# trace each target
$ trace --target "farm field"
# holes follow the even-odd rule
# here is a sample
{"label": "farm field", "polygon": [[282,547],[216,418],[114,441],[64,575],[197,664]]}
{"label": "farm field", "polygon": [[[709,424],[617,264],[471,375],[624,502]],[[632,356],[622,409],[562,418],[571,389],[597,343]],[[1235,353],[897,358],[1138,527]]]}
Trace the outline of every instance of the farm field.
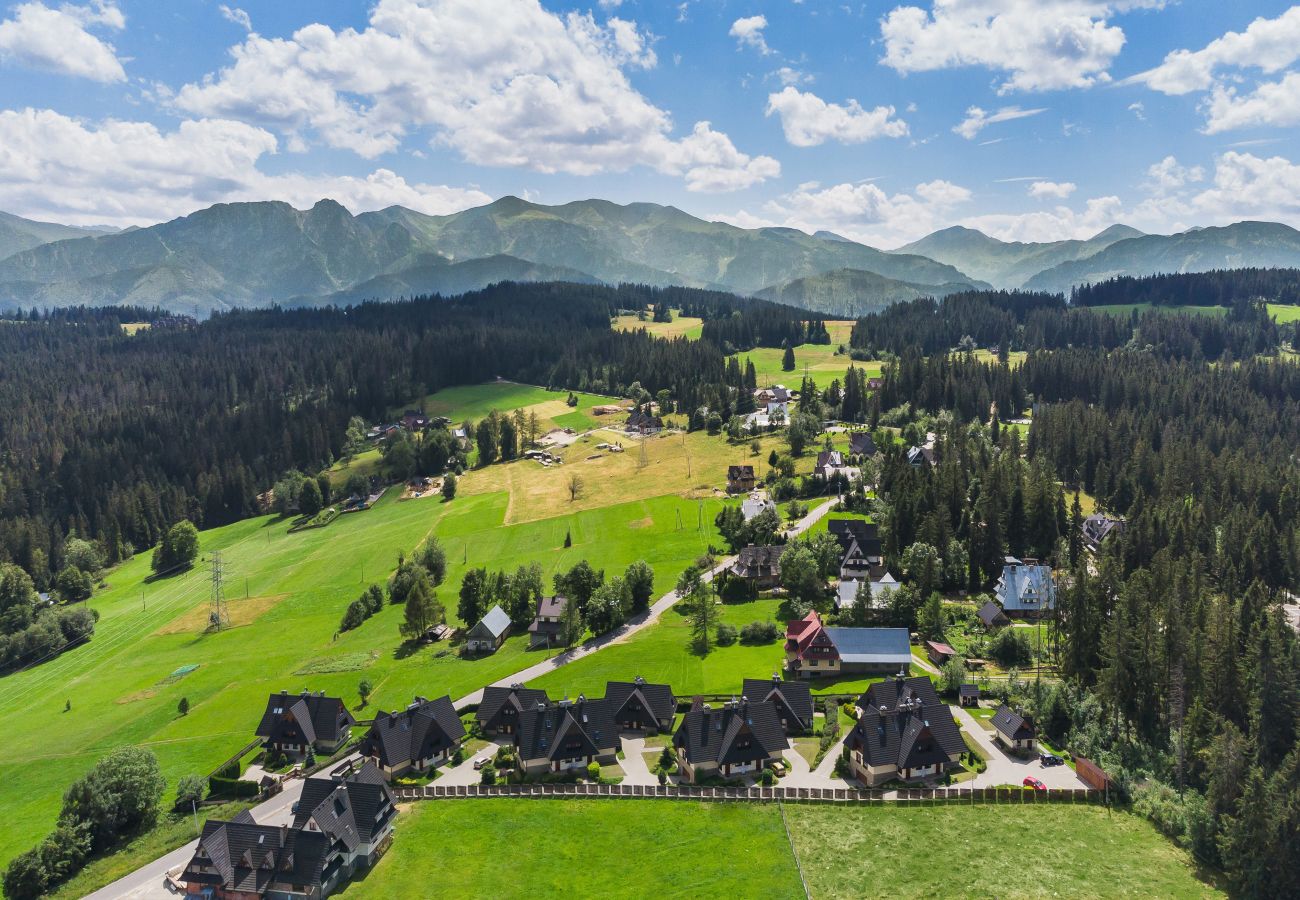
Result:
{"label": "farm field", "polygon": [[[1143,897],[1192,898],[1225,896],[1197,878],[1192,859],[1137,816],[1093,806],[1044,805],[1014,808],[993,805],[842,808],[799,805],[786,808],[787,821],[813,898],[863,897],[865,887],[878,886],[893,897]],[[936,865],[936,850],[952,860],[973,861],[987,857],[991,843],[1021,848],[1018,857],[1001,865]]]}
{"label": "farm field", "polygon": [[[345,898],[414,896],[436,882],[441,892],[467,897],[642,896],[694,897],[741,891],[745,897],[798,897],[804,893],[778,805],[704,804],[657,800],[493,800],[425,801],[410,805],[399,820],[394,845],[375,868],[344,888]],[[784,807],[791,838],[813,898],[860,897],[886,892],[890,897],[992,896],[1013,898],[1051,896],[1217,897],[1223,895],[1197,879],[1189,858],[1138,817],[1095,807],[1046,805],[1014,809],[993,806],[843,807],[794,805]],[[1010,871],[1003,865],[936,865],[937,850],[957,861],[985,857],[990,841],[1006,839],[1034,854]],[[510,846],[511,877],[505,878],[482,863],[500,846]],[[584,865],[590,859],[620,859],[617,866]]]}
{"label": "farm field", "polygon": [[[579,402],[576,408],[569,407],[565,402],[570,392],[549,390],[540,386],[501,381],[447,388],[427,396],[423,402],[424,411],[431,416],[445,416],[455,423],[481,419],[494,409],[500,412],[512,412],[517,409],[536,414],[543,429],[571,427],[579,431],[602,425],[601,419],[590,412],[595,406],[619,402],[618,398],[574,392]],[[394,409],[394,415],[400,415],[403,409]]]}
{"label": "farm field", "polygon": [[673,321],[664,323],[654,322],[649,319],[649,311],[645,321],[638,320],[636,315],[617,316],[613,321],[613,329],[620,331],[632,331],[644,329],[650,335],[663,338],[686,337],[695,341],[701,337],[703,320],[696,317],[681,317],[678,310],[672,310]]}
{"label": "farm field", "polygon": [[[39,667],[5,678],[0,703],[0,727],[9,736],[0,748],[0,805],[11,813],[0,826],[0,864],[52,828],[65,787],[108,751],[123,744],[147,747],[157,754],[171,789],[182,774],[205,774],[250,739],[270,691],[312,688],[336,693],[353,705],[361,677],[374,683],[373,708],[405,705],[414,694],[460,696],[540,659],[525,652],[526,636],[514,637],[495,655],[468,662],[436,644],[409,654],[399,646],[400,607],[387,607],[354,631],[335,636],[344,607],[369,583],[385,581],[400,552],[410,553],[429,533],[436,533],[446,546],[450,571],[438,595],[454,619],[456,586],[467,566],[509,567],[539,561],[548,576],[585,558],[613,574],[642,557],[656,568],[656,592],[668,591],[682,568],[718,539],[709,513],[702,532],[694,529],[697,503],[669,496],[579,511],[565,517],[506,526],[507,493],[460,497],[448,505],[437,499],[399,503],[391,493],[368,512],[345,515],[328,527],[287,534],[288,521],[263,516],[201,534],[202,554],[221,550],[232,619],[243,626],[212,634],[198,633],[211,588],[204,563],[185,575],[146,585],[150,559],[146,553],[108,574],[109,586],[89,602],[101,615],[94,640]],[[190,702],[188,716],[176,713],[181,696]],[[677,510],[693,527],[676,531]],[[171,675],[189,664],[198,668],[176,680]],[[573,547],[563,548],[565,532],[572,534]]]}
{"label": "farm field", "polygon": [[[793,898],[803,893],[777,808],[768,806],[683,803],[676,801],[526,801],[468,800],[415,803],[399,818],[394,844],[375,868],[336,895],[348,899],[428,896],[432,884],[442,896],[508,898],[569,897],[700,897],[721,895],[742,885],[745,898]],[[506,872],[486,862],[508,847]]]}
{"label": "farm field", "polygon": [[850,321],[827,321],[826,325],[831,337],[830,344],[804,344],[794,348],[796,369],[789,373],[782,369],[783,350],[779,348],[757,348],[734,355],[743,367],[747,359],[754,363],[759,387],[780,383],[797,390],[805,371],[823,388],[834,378],[842,379],[850,365],[858,366],[870,377],[880,376],[882,363],[853,361],[847,353],[837,354],[840,345],[847,347],[854,323]]}

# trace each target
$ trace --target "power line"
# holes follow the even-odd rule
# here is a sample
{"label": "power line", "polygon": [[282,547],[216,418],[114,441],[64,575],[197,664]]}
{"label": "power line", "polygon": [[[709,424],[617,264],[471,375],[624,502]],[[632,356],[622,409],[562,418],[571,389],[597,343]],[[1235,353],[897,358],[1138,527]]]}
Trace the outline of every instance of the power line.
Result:
{"label": "power line", "polygon": [[220,552],[213,550],[211,556],[211,594],[209,620],[209,627],[215,627],[217,632],[230,627],[230,621],[224,598],[223,569]]}

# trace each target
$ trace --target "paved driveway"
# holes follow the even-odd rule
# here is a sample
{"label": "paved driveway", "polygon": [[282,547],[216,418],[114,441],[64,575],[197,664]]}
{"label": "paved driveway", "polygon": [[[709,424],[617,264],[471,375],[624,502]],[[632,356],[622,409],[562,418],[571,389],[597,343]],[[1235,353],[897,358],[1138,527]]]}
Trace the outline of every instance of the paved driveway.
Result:
{"label": "paved driveway", "polygon": [[962,785],[981,788],[1002,785],[1021,785],[1024,778],[1031,775],[1039,779],[1049,788],[1086,788],[1087,786],[1068,765],[1043,767],[1037,759],[1025,760],[1009,754],[993,741],[992,732],[985,730],[974,717],[961,707],[951,707],[962,728],[981,747],[988,758],[988,766],[985,772]]}

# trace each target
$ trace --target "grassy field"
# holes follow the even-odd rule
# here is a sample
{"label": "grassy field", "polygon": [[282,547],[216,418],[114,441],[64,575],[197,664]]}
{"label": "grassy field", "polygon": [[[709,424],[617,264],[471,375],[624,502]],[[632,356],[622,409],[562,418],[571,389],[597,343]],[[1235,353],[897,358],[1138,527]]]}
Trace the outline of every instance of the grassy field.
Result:
{"label": "grassy field", "polygon": [[[5,678],[0,703],[0,727],[8,736],[0,748],[0,806],[11,812],[0,825],[0,866],[52,827],[64,788],[101,756],[119,745],[145,746],[156,753],[171,786],[184,773],[206,773],[250,739],[270,691],[310,688],[334,692],[355,704],[357,683],[364,677],[375,685],[371,705],[389,708],[407,703],[414,694],[460,696],[532,663],[524,636],[514,637],[494,656],[467,662],[438,644],[409,654],[398,646],[399,607],[387,607],[355,631],[335,636],[344,607],[368,584],[385,580],[400,552],[411,552],[429,533],[437,533],[447,550],[450,571],[440,597],[454,618],[456,587],[466,566],[514,567],[537,561],[549,575],[584,558],[613,574],[642,557],[657,569],[656,591],[668,591],[683,567],[718,540],[709,512],[703,530],[676,529],[677,511],[694,526],[698,504],[674,496],[578,511],[564,517],[511,526],[504,524],[509,494],[464,495],[448,505],[437,499],[400,503],[389,495],[368,512],[346,515],[328,527],[287,534],[288,522],[265,516],[202,533],[203,552],[221,549],[232,618],[248,624],[215,634],[199,633],[211,586],[203,563],[189,574],[147,585],[148,557],[144,554],[108,575],[109,586],[90,602],[101,614],[94,640],[35,669]],[[199,666],[174,682],[168,676],[183,665]],[[190,713],[182,718],[176,711],[181,696],[189,699]],[[566,531],[572,534],[573,547],[563,548]]]}
{"label": "grassy field", "polygon": [[[416,803],[401,814],[393,847],[377,866],[341,891],[346,898],[418,896],[436,884],[440,893],[465,897],[644,896],[695,897],[699,896],[800,897],[804,892],[777,805],[701,804],[673,801],[607,801],[468,800]],[[785,806],[790,835],[813,898],[858,897],[883,893],[893,897],[1213,897],[1221,894],[1197,879],[1189,859],[1140,818],[1094,807],[1071,806],[999,807],[994,806],[872,807]],[[511,864],[507,875],[483,863],[508,845]],[[1011,859],[1004,847],[1018,848]]]}
{"label": "grassy field", "polygon": [[618,316],[613,321],[614,330],[625,331],[644,330],[652,336],[665,338],[686,337],[695,340],[701,337],[703,320],[696,317],[681,317],[677,310],[673,310],[673,320],[664,324],[650,321],[648,312],[646,321],[641,321],[634,315]]}
{"label": "grassy field", "polygon": [[[786,807],[789,827],[813,898],[861,897],[875,887],[893,897],[986,897],[1009,898],[1054,897],[1140,897],[1191,898],[1224,896],[1200,880],[1188,855],[1163,838],[1148,822],[1132,815],[1089,806],[953,806],[927,807],[872,807],[845,809],[822,806]],[[946,862],[935,859],[942,852]]]}
{"label": "grassy field", "polygon": [[[1153,304],[1147,303],[1136,303],[1134,304],[1121,304],[1101,305],[1089,307],[1095,311],[1109,313],[1113,315],[1129,315],[1134,312],[1143,312],[1153,308]],[[1203,315],[1218,316],[1226,316],[1228,308],[1219,306],[1173,306],[1161,308],[1170,311],[1178,311]]]}
{"label": "grassy field", "polygon": [[777,808],[769,806],[696,804],[671,801],[522,801],[469,800],[415,805],[399,818],[394,846],[375,868],[337,895],[345,898],[441,896],[499,898],[579,897],[714,897],[742,884],[745,898],[793,898],[803,893]]}
{"label": "grassy field", "polygon": [[[578,405],[575,409],[565,404],[569,392],[549,390],[538,386],[502,381],[448,388],[426,397],[421,405],[429,416],[445,416],[455,423],[481,419],[493,410],[500,412],[512,412],[517,409],[536,414],[543,429],[571,427],[578,431],[602,425],[601,418],[591,413],[592,407],[619,402],[617,398],[577,392]],[[394,415],[399,415],[403,409],[394,409]]]}
{"label": "grassy field", "polygon": [[830,345],[806,344],[794,348],[796,366],[794,371],[788,372],[782,369],[783,350],[779,348],[758,348],[735,355],[743,367],[747,359],[754,363],[759,387],[780,383],[797,390],[805,371],[823,388],[836,378],[842,379],[849,365],[855,365],[870,377],[880,376],[882,367],[879,362],[854,362],[847,353],[837,354],[840,345],[848,346],[854,322],[848,321],[828,321],[826,325],[831,337]]}
{"label": "grassy field", "polygon": [[1300,305],[1272,304],[1267,304],[1268,311],[1279,324],[1288,324],[1296,321],[1300,321]]}

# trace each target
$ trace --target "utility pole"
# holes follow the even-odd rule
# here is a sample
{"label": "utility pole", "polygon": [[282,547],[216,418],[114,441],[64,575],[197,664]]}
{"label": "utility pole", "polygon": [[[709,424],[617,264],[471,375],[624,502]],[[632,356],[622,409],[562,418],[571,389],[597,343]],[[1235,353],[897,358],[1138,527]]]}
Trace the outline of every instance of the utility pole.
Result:
{"label": "utility pole", "polygon": [[209,625],[219,631],[231,626],[224,598],[223,565],[221,559],[220,551],[213,551],[211,561],[211,592]]}

